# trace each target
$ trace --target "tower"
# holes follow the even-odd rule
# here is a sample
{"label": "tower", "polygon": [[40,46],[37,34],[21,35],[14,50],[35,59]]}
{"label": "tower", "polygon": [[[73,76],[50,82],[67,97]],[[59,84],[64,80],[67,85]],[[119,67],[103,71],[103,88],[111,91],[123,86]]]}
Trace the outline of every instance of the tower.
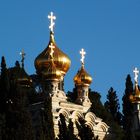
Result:
{"label": "tower", "polygon": [[77,103],[84,106],[90,107],[91,103],[88,96],[89,91],[89,87],[92,81],[92,77],[87,73],[84,67],[84,62],[86,51],[85,53],[84,49],[81,49],[80,53],[81,55],[81,67],[79,71],[78,69],[78,71],[75,77],[74,76],[75,88],[77,89],[76,93],[77,91],[77,96],[76,103]]}
{"label": "tower", "polygon": [[135,82],[134,92],[130,95],[130,100],[133,105],[133,110],[132,125],[132,131],[140,130],[140,91],[138,85],[138,77],[139,71],[136,67],[133,71],[135,76],[134,78]]}
{"label": "tower", "polygon": [[[65,99],[66,97],[63,90],[62,92],[62,90],[63,88],[59,86],[63,82],[65,74],[66,74],[70,66],[71,62],[68,56],[60,50],[57,46],[55,42],[54,35],[54,24],[55,26],[54,20],[57,18],[53,15],[52,11],[51,13],[48,17],[50,20],[50,24],[49,28],[50,30],[50,38],[49,43],[47,47],[44,51],[39,54],[35,60],[35,65],[36,71],[39,76],[42,83],[44,89],[47,94],[50,94],[54,96],[60,97],[62,100],[63,96]],[[58,92],[61,91],[60,93]]]}

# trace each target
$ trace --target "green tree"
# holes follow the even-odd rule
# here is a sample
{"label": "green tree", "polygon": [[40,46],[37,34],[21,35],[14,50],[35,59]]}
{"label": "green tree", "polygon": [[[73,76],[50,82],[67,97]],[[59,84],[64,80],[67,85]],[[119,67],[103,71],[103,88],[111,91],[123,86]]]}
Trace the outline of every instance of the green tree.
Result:
{"label": "green tree", "polygon": [[67,126],[65,121],[66,121],[64,116],[65,115],[61,114],[58,116],[60,117],[60,121],[58,122],[59,130],[58,139],[61,140],[67,140],[68,136],[68,131]]}
{"label": "green tree", "polygon": [[125,88],[125,92],[122,98],[123,103],[122,104],[123,120],[123,128],[125,131],[125,135],[126,139],[125,137],[126,140],[128,139],[132,140],[131,139],[134,139],[130,137],[132,137],[131,126],[132,128],[132,119],[131,121],[132,117],[132,111],[133,107],[132,104],[129,99],[130,96],[133,92],[133,84],[131,80],[131,76],[128,74],[126,79]]}
{"label": "green tree", "polygon": [[59,131],[58,138],[56,139],[61,140],[78,140],[75,135],[74,132],[73,122],[72,122],[70,118],[69,121],[68,125],[66,124],[66,120],[63,114],[61,114],[59,115],[60,119],[58,123],[59,127]]}
{"label": "green tree", "polygon": [[98,140],[98,136],[94,136],[94,134],[90,127],[87,125],[85,120],[81,118],[80,117],[77,123],[76,121],[76,125],[78,130],[78,135],[80,139],[81,140]]}
{"label": "green tree", "polygon": [[67,95],[68,99],[68,101],[73,102],[75,102],[77,98],[77,87],[73,88],[73,91],[72,92],[68,91]]}
{"label": "green tree", "polygon": [[6,67],[6,62],[4,56],[2,56],[1,63],[1,70],[0,85],[0,112],[3,113],[5,112],[6,108],[6,103],[7,97],[8,99],[10,85],[9,84],[9,78],[8,71]]}
{"label": "green tree", "polygon": [[[8,74],[9,87],[7,96],[6,96],[4,113],[5,117],[5,134],[7,135],[4,135],[3,139],[7,140],[11,139],[9,140],[34,140],[34,135],[32,125],[31,116],[28,109],[27,98],[28,88],[21,86],[18,82],[17,84],[17,79],[20,71],[20,67],[19,66],[15,66],[14,68],[11,68],[7,70]],[[18,67],[18,70],[17,68]],[[6,89],[5,90],[6,92]]]}
{"label": "green tree", "polygon": [[0,140],[3,140],[5,135],[6,135],[5,130],[5,114],[1,114],[0,112]]}
{"label": "green tree", "polygon": [[111,87],[108,92],[107,96],[107,100],[104,105],[107,111],[110,112],[115,122],[116,122],[121,125],[122,116],[119,110],[120,108],[119,101],[117,96],[116,91],[113,91],[115,90]]}
{"label": "green tree", "polygon": [[[17,88],[15,85],[14,94],[16,96],[13,96],[8,100],[7,105],[6,120],[6,134],[7,134],[5,139],[9,140],[34,140],[34,133],[32,125],[31,115],[28,109],[27,101],[25,100],[28,99],[24,96],[26,96],[26,89],[17,85]],[[12,94],[12,91],[11,92]]]}
{"label": "green tree", "polygon": [[42,137],[41,135],[42,139],[43,140],[54,140],[55,138],[54,129],[53,125],[54,126],[53,122],[52,109],[52,100],[51,96],[48,95],[48,97],[47,95],[44,101],[44,109],[42,111]]}
{"label": "green tree", "polygon": [[92,112],[96,114],[96,116],[102,118],[105,123],[110,126],[110,130],[113,135],[114,135],[114,139],[117,140],[122,140],[123,136],[124,136],[122,128],[118,125],[119,124],[115,122],[110,112],[107,111],[103,105],[100,99],[101,97],[100,93],[93,91],[92,92],[90,88],[89,93],[89,97],[92,104],[90,110]]}

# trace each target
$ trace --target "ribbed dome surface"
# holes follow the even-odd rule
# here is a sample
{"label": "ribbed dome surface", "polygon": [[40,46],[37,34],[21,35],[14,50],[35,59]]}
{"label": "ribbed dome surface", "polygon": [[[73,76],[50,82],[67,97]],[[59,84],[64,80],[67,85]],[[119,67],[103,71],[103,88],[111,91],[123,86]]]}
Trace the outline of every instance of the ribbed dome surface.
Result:
{"label": "ribbed dome surface", "polygon": [[46,69],[47,70],[42,71],[43,78],[45,78],[45,80],[56,80],[57,81],[61,79],[61,72],[57,69],[56,68],[54,63],[53,60],[52,60]]}
{"label": "ribbed dome surface", "polygon": [[50,50],[49,46],[52,45],[54,46],[53,61],[55,65],[57,71],[58,70],[60,71],[62,75],[65,75],[68,70],[70,66],[71,62],[68,56],[59,49],[56,44],[54,39],[54,35],[51,31],[50,33],[50,40],[48,45],[46,49],[40,54],[39,54],[35,60],[35,67],[37,71],[38,74],[42,73],[42,71],[44,72],[46,68],[47,70],[48,66],[49,64],[50,66],[50,61],[51,61],[50,57],[50,53],[51,49]]}
{"label": "ribbed dome surface", "polygon": [[83,66],[82,66],[80,70],[79,70],[74,78],[74,81],[76,85],[84,85],[89,86],[90,85],[92,81],[92,77],[86,72]]}

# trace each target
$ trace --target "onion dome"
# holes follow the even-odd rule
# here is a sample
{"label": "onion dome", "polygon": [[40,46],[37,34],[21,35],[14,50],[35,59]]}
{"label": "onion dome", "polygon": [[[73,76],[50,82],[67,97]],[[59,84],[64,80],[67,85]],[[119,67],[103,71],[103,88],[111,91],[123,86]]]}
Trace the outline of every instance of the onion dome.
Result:
{"label": "onion dome", "polygon": [[24,68],[20,68],[19,72],[17,76],[18,76],[17,79],[18,84],[20,84],[22,86],[26,87],[30,87],[30,86],[32,82],[32,80],[29,76],[25,71]]}
{"label": "onion dome", "polygon": [[56,69],[60,71],[62,75],[65,75],[68,70],[70,66],[71,62],[68,56],[59,49],[56,44],[54,39],[54,35],[53,32],[50,32],[50,40],[48,45],[46,49],[40,54],[39,54],[35,60],[35,67],[37,71],[38,74],[43,73],[41,72],[46,70],[44,69],[47,69],[50,64],[51,59],[48,57],[50,57],[50,53],[51,49],[50,50],[49,46],[52,45],[54,46],[53,61],[55,65]]}
{"label": "onion dome", "polygon": [[85,86],[83,85],[88,86],[90,85],[92,81],[92,77],[87,73],[83,66],[82,66],[80,70],[79,70],[74,78],[74,81],[76,85],[82,85]]}
{"label": "onion dome", "polygon": [[130,94],[130,98],[129,96],[131,102],[134,103],[140,102],[140,91],[138,85],[138,77],[139,71],[136,67],[133,71],[135,76],[134,78],[135,82],[135,87],[134,92],[131,96]]}
{"label": "onion dome", "polygon": [[49,71],[47,70],[49,66],[48,65],[52,64],[50,57],[50,53],[52,50],[49,46],[50,46],[50,45],[54,47],[53,50],[53,60],[54,64],[56,68],[56,70],[59,70],[63,76],[64,75],[65,75],[68,70],[70,66],[71,62],[68,56],[59,49],[56,44],[54,38],[54,28],[55,22],[53,21],[57,18],[53,15],[53,12],[51,12],[49,16],[48,14],[48,18],[50,21],[49,30],[50,28],[50,39],[49,43],[47,47],[43,52],[39,54],[35,60],[35,62],[34,62],[37,74],[41,75],[39,74],[43,73],[42,74],[46,71]]}
{"label": "onion dome", "polygon": [[29,75],[25,72],[24,68],[21,68],[18,61],[15,63],[17,64],[14,68],[10,68],[9,71],[9,75],[11,80],[13,80],[19,85],[25,87],[30,87],[31,83],[32,85],[32,80]]}
{"label": "onion dome", "polygon": [[81,49],[80,53],[81,55],[81,59],[82,65],[80,70],[79,70],[74,78],[74,81],[76,85],[89,86],[90,85],[92,81],[92,77],[87,73],[84,67],[84,62],[86,51],[85,53],[84,49]]}
{"label": "onion dome", "polygon": [[46,80],[52,80],[55,81],[53,80],[58,81],[61,79],[61,73],[58,69],[57,70],[55,65],[53,61],[53,59],[50,63],[49,65],[48,63],[48,67],[43,71],[42,72],[43,78]]}
{"label": "onion dome", "polygon": [[130,100],[133,104],[134,103],[140,102],[140,91],[137,85],[135,85],[135,89],[133,94],[131,95],[130,96]]}

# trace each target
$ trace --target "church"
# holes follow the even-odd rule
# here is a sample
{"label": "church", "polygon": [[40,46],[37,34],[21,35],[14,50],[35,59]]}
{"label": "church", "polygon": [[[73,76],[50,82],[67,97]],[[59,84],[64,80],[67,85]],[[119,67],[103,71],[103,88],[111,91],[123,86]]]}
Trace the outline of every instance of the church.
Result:
{"label": "church", "polygon": [[[55,22],[54,22],[56,18],[53,14],[52,11],[48,17],[50,21],[50,27],[49,25],[50,33],[50,37],[48,45],[36,58],[34,64],[35,64],[36,72],[39,77],[41,77],[43,91],[47,94],[51,96],[52,100],[52,109],[54,126],[55,136],[57,136],[59,132],[58,123],[59,119],[59,115],[62,114],[65,116],[66,120],[71,119],[72,119],[73,123],[77,121],[79,117],[80,118],[83,118],[86,122],[86,123],[92,130],[94,134],[94,135],[98,136],[100,140],[107,139],[109,139],[110,135],[110,127],[100,118],[90,111],[91,104],[88,93],[89,93],[89,88],[92,81],[92,77],[90,76],[86,70],[84,61],[86,52],[82,48],[80,52],[81,56],[81,67],[78,71],[74,78],[74,83],[77,91],[77,97],[75,102],[73,103],[69,101],[68,100],[65,92],[64,91],[65,82],[64,84],[64,78],[71,65],[71,61],[69,57],[61,50],[57,46],[55,39],[54,28]],[[31,112],[33,112],[34,116],[33,120],[36,120],[38,116],[39,112],[37,110],[41,109],[42,105],[42,102],[36,102],[31,105]],[[77,131],[75,127],[74,131],[76,135]]]}

